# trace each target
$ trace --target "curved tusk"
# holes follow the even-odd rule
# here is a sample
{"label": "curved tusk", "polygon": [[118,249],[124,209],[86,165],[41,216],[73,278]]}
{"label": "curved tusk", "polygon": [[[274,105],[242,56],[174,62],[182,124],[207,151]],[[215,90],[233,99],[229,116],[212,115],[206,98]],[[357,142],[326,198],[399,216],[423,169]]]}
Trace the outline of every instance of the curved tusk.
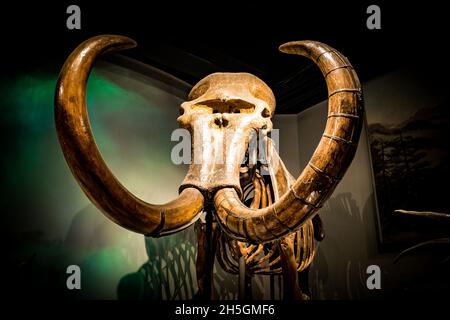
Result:
{"label": "curved tusk", "polygon": [[355,72],[349,61],[344,56],[334,49],[320,42],[308,41],[297,41],[287,43],[280,46],[280,50],[285,53],[301,55],[310,59],[316,63],[324,75],[328,89],[328,118],[324,134],[310,161],[288,192],[270,206],[256,210],[246,207],[240,200],[235,190],[231,188],[225,188],[218,191],[214,199],[219,222],[229,235],[239,240],[255,243],[263,243],[277,239],[298,229],[304,222],[315,214],[332,193],[349,166],[355,154],[362,126],[363,104],[362,88]]}
{"label": "curved tusk", "polygon": [[97,57],[106,52],[125,49],[137,46],[134,41],[123,36],[106,35],[90,38],[75,49],[66,61],[62,69],[56,86],[55,103],[55,123],[60,144],[67,162],[74,176],[87,196],[105,215],[118,224],[130,230],[147,235],[154,236],[166,235],[188,226],[198,218],[203,208],[204,200],[200,192],[192,188],[185,189],[174,201],[161,205],[155,205],[147,203],[136,197],[121,184],[109,169],[103,159],[98,149],[92,133],[86,108],[86,83],[90,72]]}

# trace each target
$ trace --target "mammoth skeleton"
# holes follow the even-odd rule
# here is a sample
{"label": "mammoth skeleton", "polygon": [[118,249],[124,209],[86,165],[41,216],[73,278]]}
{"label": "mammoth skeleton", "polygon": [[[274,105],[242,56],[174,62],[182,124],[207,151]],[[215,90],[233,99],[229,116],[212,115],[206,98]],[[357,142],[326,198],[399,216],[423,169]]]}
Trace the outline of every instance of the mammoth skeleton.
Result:
{"label": "mammoth skeleton", "polygon": [[[332,193],[349,166],[354,156],[361,131],[363,107],[362,89],[356,74],[347,58],[331,47],[315,41],[296,41],[283,44],[279,49],[285,53],[304,56],[316,63],[325,78],[328,89],[328,117],[324,133],[310,161],[297,179],[293,178],[275,152],[271,140],[267,135],[272,129],[271,119],[275,111],[275,97],[270,88],[256,76],[246,73],[214,73],[199,81],[190,92],[187,101],[181,104],[178,124],[191,133],[193,158],[186,176],[179,189],[179,197],[165,204],[152,204],[139,199],[124,187],[112,173],[100,154],[92,133],[86,107],[86,82],[96,59],[104,53],[134,47],[135,41],[122,36],[104,35],[89,39],[75,49],[64,64],[56,87],[55,104],[55,119],[59,142],[72,173],[89,199],[111,220],[129,230],[153,237],[169,235],[184,229],[196,222],[203,212],[207,212],[205,227],[200,227],[197,263],[199,289],[200,295],[211,297],[212,256],[216,254],[221,265],[232,273],[240,259],[250,274],[283,272],[289,283],[296,279],[296,273],[308,267],[314,256],[314,235],[317,241],[323,239],[320,219],[315,215]],[[266,178],[260,177],[260,166],[245,164],[251,136],[256,132],[263,132],[269,160],[267,167],[269,174]],[[298,288],[294,285],[292,295],[300,298]],[[250,193],[251,202],[245,201]]]}

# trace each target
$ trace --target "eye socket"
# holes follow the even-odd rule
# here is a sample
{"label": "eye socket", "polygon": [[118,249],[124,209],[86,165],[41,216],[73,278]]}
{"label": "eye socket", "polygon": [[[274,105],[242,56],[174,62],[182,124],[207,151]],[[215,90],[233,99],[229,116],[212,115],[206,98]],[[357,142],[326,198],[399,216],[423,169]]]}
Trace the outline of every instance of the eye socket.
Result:
{"label": "eye socket", "polygon": [[267,118],[271,116],[271,113],[269,109],[265,108],[264,109],[261,114],[263,116],[261,117]]}
{"label": "eye socket", "polygon": [[188,99],[189,101],[194,100],[206,93],[207,90],[209,89],[210,85],[209,81],[204,82],[200,81],[192,90],[189,94]]}
{"label": "eye socket", "polygon": [[231,113],[235,114],[242,113],[253,113],[255,110],[255,106],[252,104],[243,100],[235,99],[224,101],[217,99],[212,99],[214,100],[203,101],[196,104],[192,107],[193,110],[200,111],[205,111],[208,113]]}

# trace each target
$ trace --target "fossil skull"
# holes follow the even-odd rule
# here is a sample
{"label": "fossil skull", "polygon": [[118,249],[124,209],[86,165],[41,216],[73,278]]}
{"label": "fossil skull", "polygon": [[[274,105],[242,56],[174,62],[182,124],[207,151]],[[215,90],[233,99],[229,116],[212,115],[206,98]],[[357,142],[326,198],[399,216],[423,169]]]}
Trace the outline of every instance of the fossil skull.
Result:
{"label": "fossil skull", "polygon": [[240,196],[242,193],[239,178],[239,169],[245,155],[252,134],[260,130],[268,131],[272,129],[271,117],[275,107],[275,98],[270,88],[261,80],[253,75],[246,73],[215,73],[206,77],[196,84],[189,94],[189,100],[181,105],[181,116],[177,119],[180,126],[189,130],[193,139],[193,160],[186,177],[180,188],[194,187],[211,196],[218,190],[225,187],[230,187],[235,189]]}

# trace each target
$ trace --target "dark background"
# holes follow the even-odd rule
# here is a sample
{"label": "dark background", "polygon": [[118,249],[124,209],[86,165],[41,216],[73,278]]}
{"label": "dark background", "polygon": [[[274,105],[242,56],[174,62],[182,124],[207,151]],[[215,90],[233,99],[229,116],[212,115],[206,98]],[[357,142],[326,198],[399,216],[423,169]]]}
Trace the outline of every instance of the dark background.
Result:
{"label": "dark background", "polygon": [[[124,53],[171,73],[193,85],[200,79],[213,71],[248,71],[264,79],[274,91],[278,102],[278,113],[296,113],[326,98],[325,85],[318,70],[307,60],[278,53],[278,46],[287,41],[312,39],[326,43],[344,53],[351,60],[363,83],[402,65],[411,66],[428,64],[436,70],[436,76],[442,76],[448,68],[448,64],[439,62],[445,57],[444,42],[448,35],[446,22],[447,13],[440,4],[431,2],[393,1],[363,1],[356,3],[344,1],[276,1],[272,2],[216,1],[203,3],[187,1],[61,1],[52,3],[15,1],[3,4],[1,9],[2,51],[2,74],[51,65],[58,70],[74,47],[91,36],[102,34],[119,34],[129,36],[137,41],[139,47]],[[81,7],[81,30],[67,30],[66,25],[66,9],[72,3]],[[366,9],[372,3],[381,7],[381,30],[369,30],[366,26]]]}
{"label": "dark background", "polygon": [[[414,72],[415,78],[430,77],[435,81],[446,81],[448,70],[446,42],[448,37],[448,14],[441,4],[430,2],[395,2],[365,1],[358,3],[335,1],[331,3],[298,1],[253,2],[233,1],[198,3],[184,2],[126,1],[90,1],[27,2],[16,1],[1,4],[0,30],[1,34],[1,82],[6,83],[16,74],[42,71],[49,72],[58,72],[67,57],[76,46],[89,37],[101,34],[119,34],[128,36],[137,41],[138,47],[123,53],[164,70],[193,85],[208,73],[218,71],[248,71],[260,77],[274,90],[278,104],[277,113],[295,114],[327,98],[323,77],[313,64],[305,59],[283,55],[276,48],[286,41],[311,39],[326,43],[336,48],[349,58],[364,83],[397,68],[428,70]],[[381,30],[367,30],[366,25],[366,7],[372,3],[381,7]],[[72,3],[81,7],[81,30],[67,30],[66,25],[66,9]],[[16,131],[1,121],[3,153],[7,154],[14,146]],[[14,230],[8,229],[2,233],[2,243],[7,255],[16,248]],[[21,219],[18,212],[8,211],[2,215],[4,221]],[[2,158],[2,175],[13,166]],[[433,188],[449,189],[444,181],[437,181]],[[1,184],[1,191],[9,187]]]}

